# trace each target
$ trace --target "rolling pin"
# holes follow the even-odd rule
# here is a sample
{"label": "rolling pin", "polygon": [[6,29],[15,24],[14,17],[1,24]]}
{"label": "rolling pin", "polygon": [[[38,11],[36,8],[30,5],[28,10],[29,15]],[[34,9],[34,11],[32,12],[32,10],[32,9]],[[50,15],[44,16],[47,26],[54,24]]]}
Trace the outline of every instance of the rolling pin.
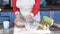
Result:
{"label": "rolling pin", "polygon": [[60,24],[54,23],[53,26],[59,28],[60,28]]}

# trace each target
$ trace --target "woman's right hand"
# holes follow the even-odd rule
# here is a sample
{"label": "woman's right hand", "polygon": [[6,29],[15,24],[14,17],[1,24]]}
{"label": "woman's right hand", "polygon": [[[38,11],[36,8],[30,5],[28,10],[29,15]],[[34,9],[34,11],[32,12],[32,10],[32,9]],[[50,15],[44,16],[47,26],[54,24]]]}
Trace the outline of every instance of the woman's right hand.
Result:
{"label": "woman's right hand", "polygon": [[15,13],[16,18],[20,18],[20,13],[18,12],[19,13]]}
{"label": "woman's right hand", "polygon": [[16,17],[14,23],[16,23],[18,21],[26,22],[26,20],[23,20],[20,13],[16,13],[15,15]]}
{"label": "woman's right hand", "polygon": [[18,22],[22,20],[18,17],[16,17],[14,22],[14,26],[21,27],[19,26],[23,26],[18,23]]}
{"label": "woman's right hand", "polygon": [[23,18],[19,17],[22,15],[18,14],[15,14],[16,16],[14,23],[15,26],[20,27],[21,25],[17,23],[19,22],[23,21],[22,22],[26,21],[21,19]]}
{"label": "woman's right hand", "polygon": [[14,23],[15,23],[20,20],[20,16],[19,12],[17,13],[15,13],[16,18],[15,19]]}
{"label": "woman's right hand", "polygon": [[14,24],[15,26],[19,26],[18,24],[18,20],[19,22],[21,20],[20,15],[19,13],[15,13],[16,19],[15,17]]}

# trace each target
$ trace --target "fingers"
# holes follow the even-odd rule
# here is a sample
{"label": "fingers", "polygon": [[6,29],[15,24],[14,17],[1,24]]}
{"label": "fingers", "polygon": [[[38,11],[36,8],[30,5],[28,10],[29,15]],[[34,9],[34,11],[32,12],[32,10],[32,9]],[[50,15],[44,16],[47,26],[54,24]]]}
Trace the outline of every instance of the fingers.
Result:
{"label": "fingers", "polygon": [[14,21],[14,23],[17,23],[18,19],[17,17]]}
{"label": "fingers", "polygon": [[31,14],[30,16],[29,14],[28,18],[32,18]]}
{"label": "fingers", "polygon": [[32,19],[32,16],[29,14],[26,19],[26,23],[27,22],[31,19]]}
{"label": "fingers", "polygon": [[24,20],[20,19],[22,18],[16,18],[14,22],[15,23],[17,23],[19,21],[20,22],[24,22],[24,23],[28,21]]}
{"label": "fingers", "polygon": [[20,17],[20,15],[21,14],[17,13],[15,14],[16,18]]}

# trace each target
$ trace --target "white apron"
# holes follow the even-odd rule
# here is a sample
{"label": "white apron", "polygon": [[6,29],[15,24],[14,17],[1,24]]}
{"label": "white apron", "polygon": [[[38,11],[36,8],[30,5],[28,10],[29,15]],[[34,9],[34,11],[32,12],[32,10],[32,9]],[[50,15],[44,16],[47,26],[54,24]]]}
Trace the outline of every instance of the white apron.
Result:
{"label": "white apron", "polygon": [[[35,0],[17,0],[16,5],[19,9],[20,7],[20,11],[21,15],[25,18],[31,13],[34,3],[35,5]],[[40,21],[40,12],[38,12],[36,16],[33,17],[34,20],[39,21]]]}

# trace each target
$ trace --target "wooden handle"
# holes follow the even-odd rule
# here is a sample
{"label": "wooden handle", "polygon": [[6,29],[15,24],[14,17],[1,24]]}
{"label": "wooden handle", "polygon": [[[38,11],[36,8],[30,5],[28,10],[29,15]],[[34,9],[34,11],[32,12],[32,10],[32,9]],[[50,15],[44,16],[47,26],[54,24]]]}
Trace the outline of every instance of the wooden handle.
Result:
{"label": "wooden handle", "polygon": [[56,23],[55,23],[52,25],[58,28],[60,28],[60,25]]}

